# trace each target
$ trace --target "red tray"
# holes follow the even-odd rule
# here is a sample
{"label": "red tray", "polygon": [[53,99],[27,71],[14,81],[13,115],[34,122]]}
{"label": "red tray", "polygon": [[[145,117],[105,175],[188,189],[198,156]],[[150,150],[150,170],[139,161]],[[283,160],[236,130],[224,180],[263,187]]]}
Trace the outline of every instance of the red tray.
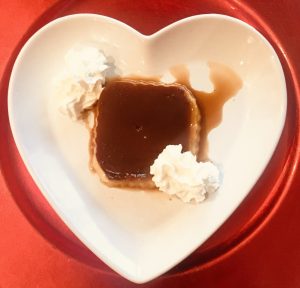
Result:
{"label": "red tray", "polygon": [[[58,17],[75,13],[96,13],[113,17],[126,23],[145,34],[150,34],[175,21],[193,15],[207,13],[220,13],[236,17],[252,25],[264,35],[271,43],[277,52],[283,66],[286,78],[288,91],[288,106],[286,123],[278,146],[267,168],[255,186],[240,206],[221,228],[196,251],[189,257],[161,278],[173,279],[215,267],[222,259],[223,261],[246,244],[267,224],[283,202],[288,192],[298,186],[296,182],[299,155],[298,151],[299,135],[299,83],[295,69],[296,58],[290,59],[289,50],[293,56],[297,56],[296,51],[286,46],[292,42],[284,33],[284,27],[280,29],[277,25],[280,21],[272,13],[278,9],[284,9],[283,1],[271,1],[274,3],[259,3],[262,1],[253,1],[252,5],[237,0],[211,1],[187,1],[183,2],[179,0],[167,1],[132,1],[124,0],[98,1],[94,0],[82,1],[69,1],[58,1],[34,22],[18,44],[11,56],[3,75],[0,88],[0,135],[2,135],[0,145],[0,165],[3,177],[14,199],[23,213],[33,226],[51,243],[68,255],[100,271],[110,275],[115,274],[111,270],[90,252],[65,226],[45,200],[29,175],[19,155],[13,140],[8,122],[7,107],[7,87],[13,63],[19,51],[28,38],[37,30],[50,21]],[[294,9],[300,13],[300,5],[290,6],[291,0],[287,4],[292,14],[297,15]]]}

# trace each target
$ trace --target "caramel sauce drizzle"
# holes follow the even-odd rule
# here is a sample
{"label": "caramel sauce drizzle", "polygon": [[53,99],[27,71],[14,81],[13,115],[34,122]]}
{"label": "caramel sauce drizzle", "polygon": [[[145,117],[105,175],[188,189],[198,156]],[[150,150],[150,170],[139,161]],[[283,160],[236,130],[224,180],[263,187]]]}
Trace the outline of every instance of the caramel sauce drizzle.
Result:
{"label": "caramel sauce drizzle", "polygon": [[210,70],[210,79],[215,89],[210,93],[196,90],[191,86],[190,79],[190,74],[187,67],[184,65],[173,66],[170,70],[171,74],[176,78],[176,82],[185,85],[192,93],[195,97],[200,111],[201,119],[201,125],[199,149],[198,160],[204,161],[208,159],[209,146],[208,139],[208,134],[221,123],[222,119],[223,109],[224,104],[240,90],[242,86],[242,81],[238,75],[231,69],[225,65],[213,62],[208,63]]}

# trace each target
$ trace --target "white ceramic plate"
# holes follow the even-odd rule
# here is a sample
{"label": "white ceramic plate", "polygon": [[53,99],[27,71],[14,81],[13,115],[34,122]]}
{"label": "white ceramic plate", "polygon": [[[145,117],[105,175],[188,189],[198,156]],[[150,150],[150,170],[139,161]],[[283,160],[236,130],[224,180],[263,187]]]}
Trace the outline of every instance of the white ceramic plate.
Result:
{"label": "white ceramic plate", "polygon": [[[265,168],[277,144],[283,128],[286,111],[286,89],[283,71],[278,58],[270,44],[252,27],[236,19],[221,15],[203,15],[191,17],[175,23],[150,36],[143,35],[126,25],[111,18],[89,14],[79,14],[58,19],[48,24],[31,37],[21,51],[14,65],[9,87],[9,115],[12,131],[20,153],[29,171],[43,194],[58,214],[83,243],[113,269],[131,281],[142,283],[159,276],[185,258],[207,239],[233,212],[249,192]],[[241,78],[244,86],[235,97],[225,104],[222,124],[210,133],[210,157],[220,164],[224,175],[222,187],[201,205],[185,204],[175,199],[171,201],[160,193],[151,193],[107,188],[88,170],[88,133],[84,126],[61,116],[56,110],[53,79],[64,69],[64,55],[74,44],[84,42],[97,43],[106,55],[113,56],[122,73],[149,74],[163,73],[173,65],[203,63],[213,61],[229,65]],[[201,85],[201,78],[208,80],[203,69],[196,82]]]}

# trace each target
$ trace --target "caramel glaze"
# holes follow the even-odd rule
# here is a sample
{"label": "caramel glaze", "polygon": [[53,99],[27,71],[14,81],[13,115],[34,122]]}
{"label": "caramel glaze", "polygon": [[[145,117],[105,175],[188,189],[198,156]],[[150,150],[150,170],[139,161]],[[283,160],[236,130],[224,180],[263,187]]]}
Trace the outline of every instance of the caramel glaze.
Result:
{"label": "caramel glaze", "polygon": [[176,82],[186,86],[192,93],[196,99],[201,115],[201,124],[199,149],[198,158],[199,161],[203,161],[208,160],[208,153],[209,149],[208,142],[208,136],[209,132],[220,124],[222,120],[223,105],[240,90],[242,86],[242,82],[239,76],[231,69],[227,66],[214,62],[210,62],[208,65],[210,69],[210,79],[215,89],[210,93],[208,93],[196,90],[191,86],[189,71],[185,65],[181,65],[173,67],[170,70],[172,75],[176,78]]}
{"label": "caramel glaze", "polygon": [[163,83],[146,81],[144,82],[133,82],[129,79],[127,80],[118,80],[110,81],[102,92],[98,105],[98,110],[96,134],[96,157],[107,178],[113,180],[133,179],[137,178],[141,179],[150,177],[150,167],[161,151],[168,145],[182,144],[184,150],[189,150],[190,129],[191,121],[191,105],[186,96],[187,91],[185,87],[177,84],[173,85],[164,85]]}

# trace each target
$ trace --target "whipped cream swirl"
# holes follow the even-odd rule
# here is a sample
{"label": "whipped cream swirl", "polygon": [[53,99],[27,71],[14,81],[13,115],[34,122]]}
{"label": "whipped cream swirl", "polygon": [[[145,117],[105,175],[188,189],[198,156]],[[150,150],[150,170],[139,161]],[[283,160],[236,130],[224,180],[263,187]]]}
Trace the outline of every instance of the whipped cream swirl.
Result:
{"label": "whipped cream swirl", "polygon": [[60,100],[59,111],[63,114],[68,116],[73,120],[77,120],[81,118],[83,111],[89,108],[99,99],[107,74],[113,63],[110,63],[103,53],[97,48],[92,46],[78,45],[68,51],[65,57],[66,68],[62,76],[59,80],[58,87],[58,91],[61,101]]}
{"label": "whipped cream swirl", "polygon": [[150,168],[150,172],[153,177],[152,179],[159,190],[170,195],[174,195],[181,199],[184,202],[196,202],[196,203],[204,201],[208,193],[216,192],[220,185],[220,177],[218,168],[212,162],[197,162],[196,157],[190,151],[182,153],[182,145],[168,145],[159,155]]}

